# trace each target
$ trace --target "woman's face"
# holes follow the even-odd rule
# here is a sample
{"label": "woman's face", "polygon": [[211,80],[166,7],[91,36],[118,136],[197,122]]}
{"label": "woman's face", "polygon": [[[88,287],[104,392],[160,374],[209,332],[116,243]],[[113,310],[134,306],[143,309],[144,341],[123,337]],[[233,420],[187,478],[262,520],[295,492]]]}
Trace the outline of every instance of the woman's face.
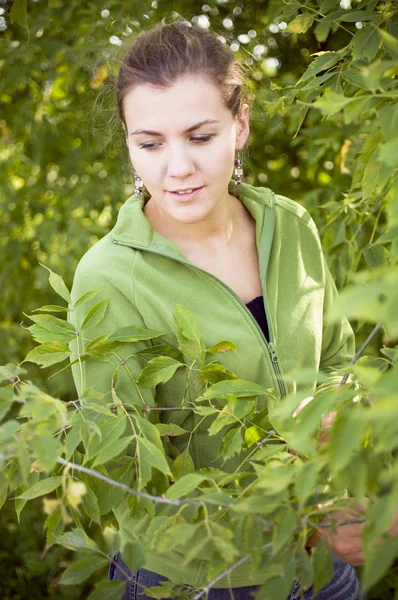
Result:
{"label": "woman's face", "polygon": [[[126,124],[126,137],[131,161],[136,174],[141,178],[151,197],[156,203],[159,214],[171,217],[179,222],[192,223],[209,218],[217,205],[228,198],[228,185],[234,166],[235,150],[243,148],[249,133],[249,118],[247,105],[243,105],[240,114],[236,119],[224,105],[219,89],[207,79],[197,76],[183,76],[168,88],[161,88],[146,84],[138,85],[126,94],[123,102]],[[193,190],[197,190],[186,195],[176,193],[177,190]]]}

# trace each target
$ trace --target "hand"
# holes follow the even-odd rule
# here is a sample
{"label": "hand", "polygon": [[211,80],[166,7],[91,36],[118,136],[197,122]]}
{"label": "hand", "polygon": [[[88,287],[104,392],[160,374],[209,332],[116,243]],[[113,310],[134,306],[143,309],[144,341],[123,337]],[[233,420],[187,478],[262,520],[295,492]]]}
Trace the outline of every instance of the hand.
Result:
{"label": "hand", "polygon": [[[331,552],[346,562],[356,566],[362,566],[364,563],[364,551],[361,536],[365,523],[350,523],[352,524],[341,525],[336,527],[336,533],[333,532],[331,527],[321,527],[307,542],[307,546],[315,546],[323,538],[326,542]],[[327,515],[321,522],[322,526],[331,523],[331,519],[339,522],[357,519],[359,515],[366,513],[366,509],[362,504],[357,504],[351,510],[350,508],[333,511],[332,515]],[[321,504],[319,508],[325,508]],[[398,518],[397,520],[397,529],[398,527]]]}

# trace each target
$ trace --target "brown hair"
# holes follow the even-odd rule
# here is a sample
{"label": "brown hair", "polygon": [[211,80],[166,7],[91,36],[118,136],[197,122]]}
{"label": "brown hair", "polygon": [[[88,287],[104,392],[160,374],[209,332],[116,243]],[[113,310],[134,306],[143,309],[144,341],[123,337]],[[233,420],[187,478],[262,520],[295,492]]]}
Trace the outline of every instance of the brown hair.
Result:
{"label": "brown hair", "polygon": [[236,117],[243,101],[250,102],[251,98],[244,71],[244,67],[235,57],[231,49],[218,38],[216,33],[195,27],[185,20],[180,20],[172,23],[157,25],[138,34],[128,46],[118,73],[116,85],[117,106],[121,121],[126,126],[123,107],[123,101],[126,94],[136,85],[148,83],[158,87],[169,87],[180,77],[186,75],[203,75],[219,88],[226,107]]}

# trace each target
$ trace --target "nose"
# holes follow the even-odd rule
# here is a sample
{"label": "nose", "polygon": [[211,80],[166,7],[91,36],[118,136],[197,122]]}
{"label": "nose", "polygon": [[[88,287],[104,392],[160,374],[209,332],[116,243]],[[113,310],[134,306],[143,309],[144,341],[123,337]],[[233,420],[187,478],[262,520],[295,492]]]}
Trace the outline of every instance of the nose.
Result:
{"label": "nose", "polygon": [[194,163],[185,146],[179,146],[170,149],[167,160],[167,174],[169,178],[182,180],[194,173],[195,169]]}

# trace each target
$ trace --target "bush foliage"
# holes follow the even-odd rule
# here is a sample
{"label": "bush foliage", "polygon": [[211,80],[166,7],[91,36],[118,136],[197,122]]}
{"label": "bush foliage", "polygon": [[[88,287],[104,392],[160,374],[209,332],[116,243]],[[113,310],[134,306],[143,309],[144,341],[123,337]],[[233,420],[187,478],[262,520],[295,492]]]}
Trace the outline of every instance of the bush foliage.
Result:
{"label": "bush foliage", "polygon": [[[398,125],[398,8],[393,2],[316,0],[243,4],[222,1],[203,6],[174,3],[111,3],[99,13],[97,6],[57,0],[25,4],[19,0],[6,7],[5,52],[1,67],[0,102],[2,109],[0,153],[5,180],[1,202],[2,252],[2,358],[0,398],[1,502],[14,498],[17,516],[31,500],[45,516],[46,549],[58,544],[78,554],[59,580],[65,585],[79,584],[94,574],[98,585],[89,598],[120,597],[120,584],[97,579],[109,562],[106,554],[120,548],[131,569],[143,564],[145,550],[156,544],[185,551],[188,562],[201,550],[192,541],[197,530],[205,529],[212,559],[214,578],[241,557],[256,565],[262,560],[275,574],[262,589],[261,598],[284,598],[298,574],[306,585],[320,586],[327,575],[328,553],[321,544],[310,557],[304,550],[305,535],[319,526],[319,503],[334,502],[330,512],[354,499],[369,500],[364,537],[366,561],[361,578],[371,597],[393,598],[396,576],[397,537],[386,534],[395,516],[397,501],[397,341]],[[179,369],[202,380],[203,392],[189,408],[209,423],[209,434],[223,430],[226,453],[245,451],[245,462],[234,478],[220,469],[193,472],[188,450],[171,461],[168,451],[170,438],[183,432],[165,428],[156,411],[139,403],[124,406],[114,393],[110,404],[91,388],[76,398],[68,367],[52,380],[46,378],[70,360],[104,360],[121,345],[141,339],[145,332],[131,332],[128,340],[117,331],[102,340],[90,340],[89,325],[103,317],[107,305],[98,304],[88,312],[82,343],[86,354],[71,357],[68,343],[76,334],[65,319],[71,281],[77,260],[112,224],[130,186],[121,166],[126,160],[119,128],[109,141],[107,122],[111,120],[110,82],[117,65],[114,55],[120,40],[166,15],[170,21],[179,14],[218,31],[250,67],[256,100],[252,112],[252,136],[245,163],[246,181],[268,186],[303,203],[317,222],[326,254],[338,286],[344,289],[330,319],[346,314],[355,326],[359,346],[377,322],[383,325],[362,358],[347,370],[351,382],[336,390],[330,381],[320,382],[311,405],[294,420],[291,415],[302,398],[292,395],[281,403],[276,395],[226,372],[217,353],[206,348],[191,313],[182,307],[177,308],[174,348],[159,347],[158,356],[142,356],[142,373],[134,385],[151,387],[167,380]],[[317,449],[316,441],[321,414],[338,410],[329,441]],[[291,374],[312,388],[311,374]],[[20,320],[29,312],[33,325],[20,327]],[[50,269],[51,294],[42,262]],[[17,365],[27,354],[28,372]],[[259,409],[259,401],[266,396],[269,409]],[[92,137],[87,121],[96,126],[97,137]],[[103,117],[90,119],[97,105]],[[233,339],[223,349],[234,351]]]}

